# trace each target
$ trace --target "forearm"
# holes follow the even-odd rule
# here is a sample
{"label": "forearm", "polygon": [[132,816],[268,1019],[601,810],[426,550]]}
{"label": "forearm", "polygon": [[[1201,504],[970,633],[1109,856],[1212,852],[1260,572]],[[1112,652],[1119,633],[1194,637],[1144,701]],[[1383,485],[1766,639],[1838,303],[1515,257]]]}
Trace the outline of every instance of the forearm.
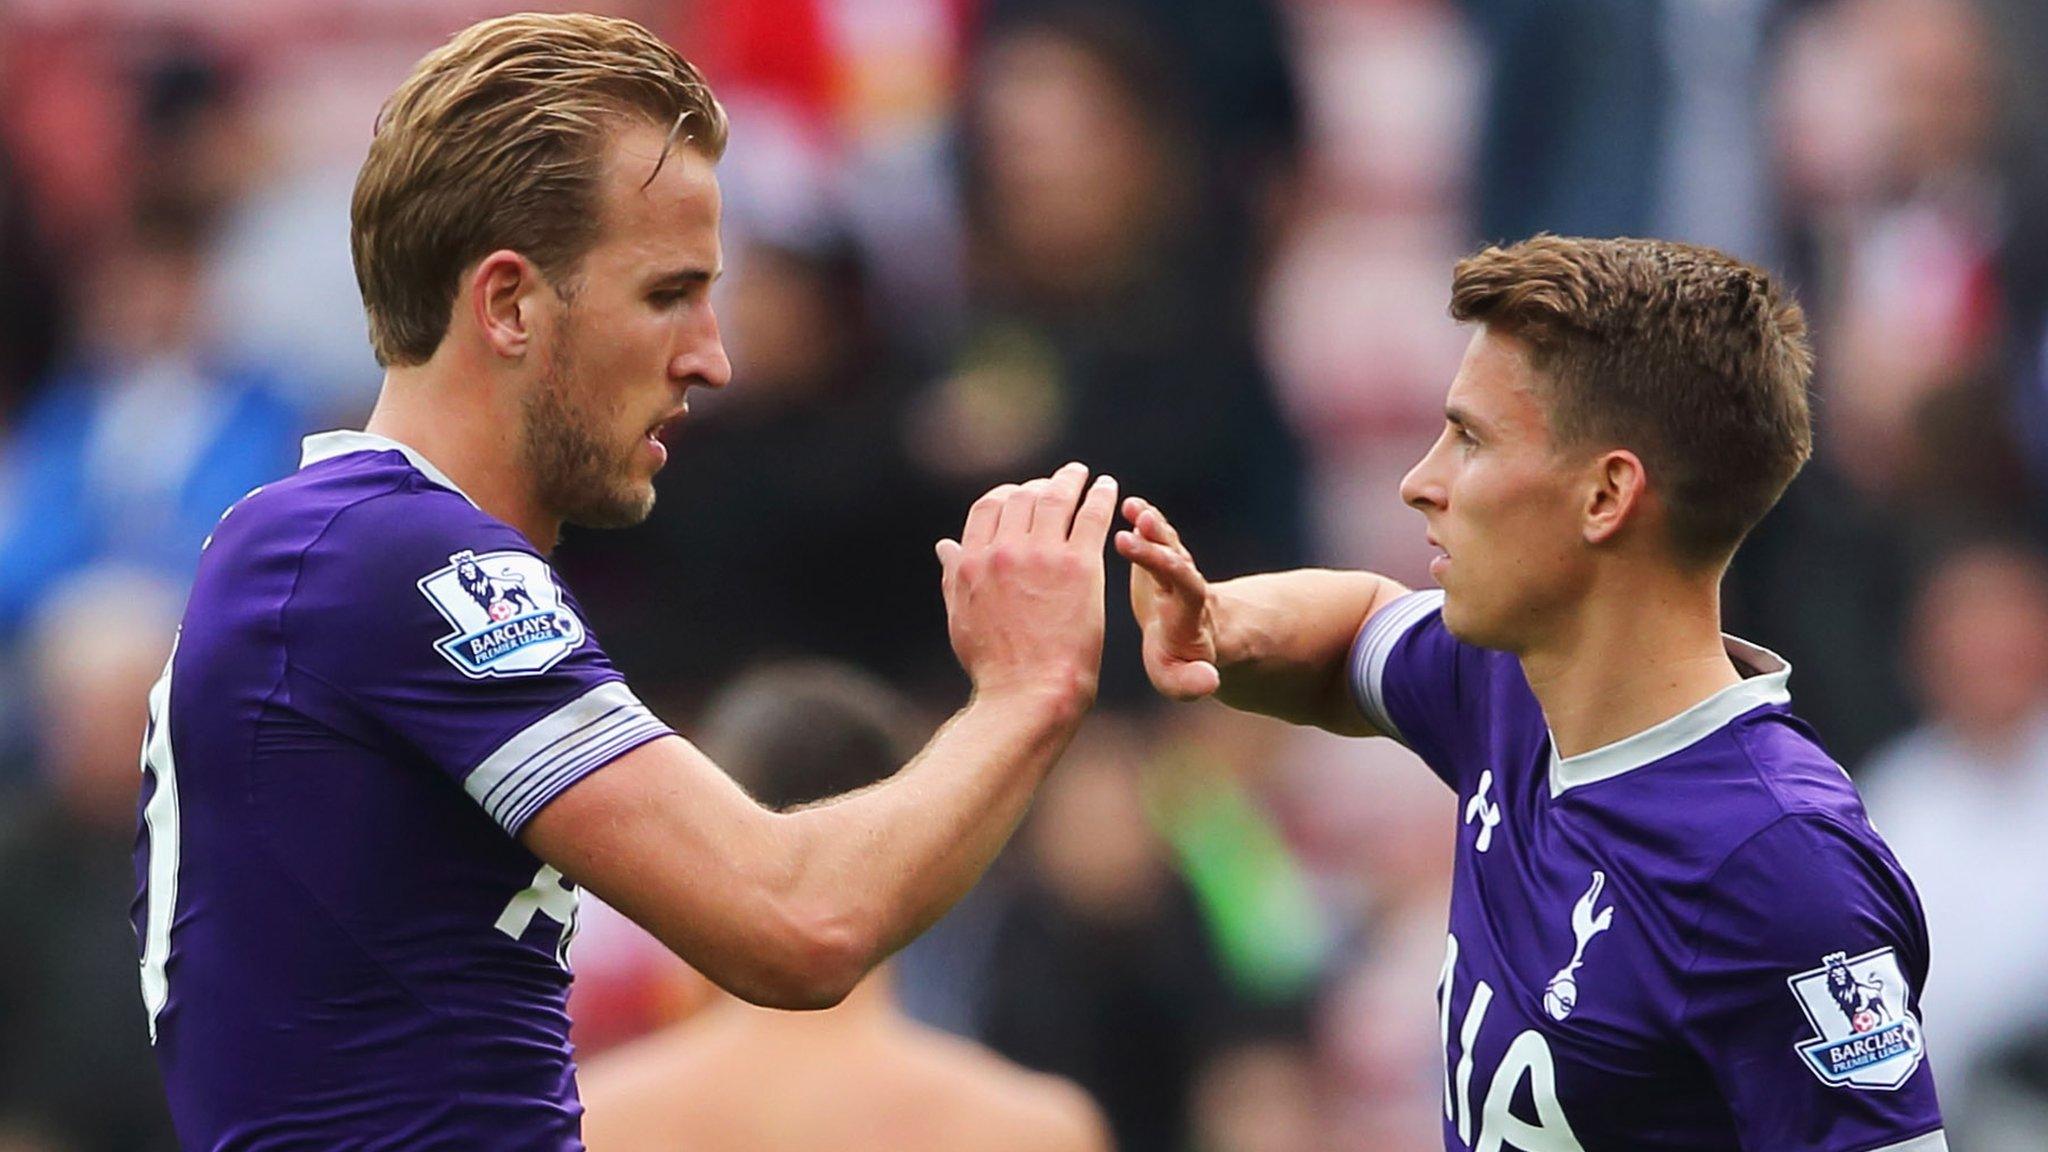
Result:
{"label": "forearm", "polygon": [[866,965],[878,962],[927,928],[974,886],[998,854],[1027,810],[1035,789],[1071,739],[1086,708],[1086,695],[1051,689],[1028,696],[977,697],[940,730],[921,753],[892,778],[876,786],[785,817],[796,830],[798,862],[791,876],[801,902],[834,907],[835,914],[860,941]]}
{"label": "forearm", "polygon": [[1408,590],[1396,581],[1372,573],[1303,568],[1288,572],[1254,575],[1211,585],[1208,608],[1215,637],[1221,683],[1217,697],[1232,707],[1347,734],[1373,734],[1349,699],[1346,663],[1354,637],[1371,614]]}

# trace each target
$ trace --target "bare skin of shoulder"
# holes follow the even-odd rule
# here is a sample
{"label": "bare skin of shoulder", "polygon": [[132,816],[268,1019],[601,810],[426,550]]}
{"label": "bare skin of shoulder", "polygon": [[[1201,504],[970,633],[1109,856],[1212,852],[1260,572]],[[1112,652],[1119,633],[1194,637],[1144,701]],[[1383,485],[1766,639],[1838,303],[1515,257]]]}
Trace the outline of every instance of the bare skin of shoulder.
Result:
{"label": "bare skin of shoulder", "polygon": [[897,1010],[884,973],[876,973],[837,1008],[815,1013],[787,1013],[727,1000],[672,1028],[595,1060],[581,1075],[586,1143],[592,1152],[793,1152],[823,1148],[863,1152],[1107,1152],[1112,1146],[1106,1123],[1094,1102],[1072,1083],[1019,1068],[976,1044],[917,1024]]}

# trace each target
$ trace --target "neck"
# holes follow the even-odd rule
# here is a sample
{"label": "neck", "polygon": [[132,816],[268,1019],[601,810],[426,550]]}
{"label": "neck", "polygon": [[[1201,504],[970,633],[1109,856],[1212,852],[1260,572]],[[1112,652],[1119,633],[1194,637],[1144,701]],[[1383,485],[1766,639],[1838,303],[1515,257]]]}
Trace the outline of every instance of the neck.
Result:
{"label": "neck", "polygon": [[561,520],[542,509],[522,463],[523,413],[479,372],[464,372],[437,359],[425,364],[388,369],[377,403],[364,430],[406,444],[435,465],[485,512],[518,530],[544,555],[551,553],[559,537]]}
{"label": "neck", "polygon": [[1525,675],[1546,716],[1558,756],[1571,758],[1656,726],[1741,680],[1721,639],[1717,573],[1697,578],[1673,577],[1647,583],[1639,579],[1626,588],[1600,588],[1586,597],[1563,630],[1519,654]]}

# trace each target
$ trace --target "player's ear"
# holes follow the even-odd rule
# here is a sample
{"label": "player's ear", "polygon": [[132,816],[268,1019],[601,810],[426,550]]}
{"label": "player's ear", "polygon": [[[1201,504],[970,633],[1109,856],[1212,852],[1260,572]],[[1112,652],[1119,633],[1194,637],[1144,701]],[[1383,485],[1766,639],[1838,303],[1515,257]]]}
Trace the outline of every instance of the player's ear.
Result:
{"label": "player's ear", "polygon": [[1639,456],[1627,449],[1614,449],[1601,454],[1592,463],[1592,482],[1588,488],[1582,526],[1585,540],[1592,545],[1612,540],[1632,516],[1638,516],[1646,497],[1647,475]]}
{"label": "player's ear", "polygon": [[467,279],[466,294],[473,319],[486,344],[499,356],[514,360],[524,356],[532,340],[533,296],[546,285],[537,267],[525,257],[511,250],[501,249],[484,256]]}

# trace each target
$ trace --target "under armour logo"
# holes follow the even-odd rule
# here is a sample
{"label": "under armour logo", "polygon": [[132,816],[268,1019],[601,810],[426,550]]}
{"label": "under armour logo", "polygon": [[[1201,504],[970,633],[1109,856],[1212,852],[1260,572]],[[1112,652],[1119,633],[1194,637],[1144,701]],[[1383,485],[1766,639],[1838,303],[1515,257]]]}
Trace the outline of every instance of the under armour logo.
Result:
{"label": "under armour logo", "polygon": [[1594,909],[1605,886],[1605,874],[1595,869],[1589,889],[1574,906],[1571,923],[1575,946],[1570,962],[1552,977],[1547,986],[1543,1001],[1546,1012],[1555,1020],[1561,1021],[1568,1017],[1575,1006],[1578,992],[1574,975],[1581,966],[1586,947],[1593,938],[1611,927],[1614,914],[1614,906],[1610,905],[1596,914]]}
{"label": "under armour logo", "polygon": [[1475,843],[1476,851],[1483,853],[1489,850],[1495,827],[1499,825],[1501,818],[1499,807],[1487,799],[1487,794],[1493,783],[1493,774],[1488,770],[1482,772],[1475,792],[1466,805],[1463,823],[1470,824],[1477,820],[1480,826]]}
{"label": "under armour logo", "polygon": [[496,929],[516,941],[523,938],[536,914],[543,915],[563,927],[556,948],[556,960],[566,969],[568,947],[574,936],[579,905],[579,894],[553,866],[544,865],[537,871],[532,885],[516,894],[507,905],[496,922]]}

